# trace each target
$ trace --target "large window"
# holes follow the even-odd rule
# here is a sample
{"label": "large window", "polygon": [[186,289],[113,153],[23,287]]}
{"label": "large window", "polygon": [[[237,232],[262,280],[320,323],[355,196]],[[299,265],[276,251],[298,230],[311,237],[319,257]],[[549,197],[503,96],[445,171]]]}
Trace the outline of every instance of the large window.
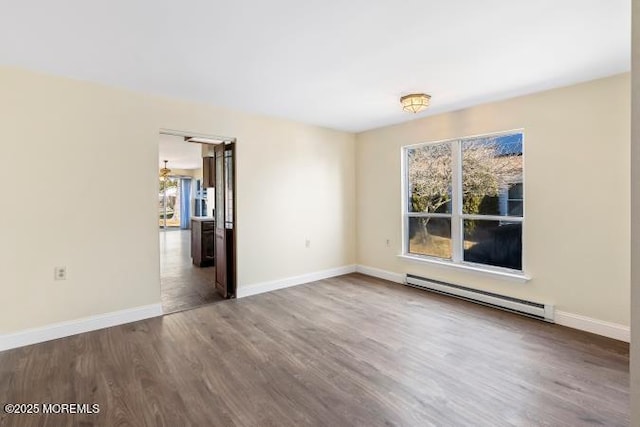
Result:
{"label": "large window", "polygon": [[405,239],[405,253],[412,256],[443,260],[459,264],[471,263],[493,268],[522,271],[522,227],[524,219],[523,158],[523,132],[505,133],[410,146],[404,148],[405,173],[404,227]]}

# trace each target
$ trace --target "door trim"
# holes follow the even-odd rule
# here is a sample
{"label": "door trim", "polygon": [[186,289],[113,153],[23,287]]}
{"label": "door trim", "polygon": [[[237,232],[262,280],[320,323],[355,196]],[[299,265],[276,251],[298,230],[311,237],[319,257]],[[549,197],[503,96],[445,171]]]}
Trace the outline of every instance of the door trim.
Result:
{"label": "door trim", "polygon": [[203,138],[212,140],[211,144],[224,143],[232,143],[236,142],[236,138],[218,135],[206,134],[197,132],[174,130],[165,128],[161,128],[159,132],[160,134],[173,136],[184,137],[189,138],[187,137]]}

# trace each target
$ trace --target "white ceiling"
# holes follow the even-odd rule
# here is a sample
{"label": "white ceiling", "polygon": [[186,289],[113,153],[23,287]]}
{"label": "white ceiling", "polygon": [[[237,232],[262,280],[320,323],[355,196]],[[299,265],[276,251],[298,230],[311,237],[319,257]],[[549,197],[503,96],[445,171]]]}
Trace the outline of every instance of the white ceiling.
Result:
{"label": "white ceiling", "polygon": [[62,75],[243,110],[288,118],[338,129],[358,131],[417,118],[401,111],[397,98],[412,91],[427,92],[434,97],[427,115],[627,71],[630,67],[630,0],[547,0],[525,1],[501,0],[269,0],[172,0],[19,0],[2,0],[0,19],[0,62]]}
{"label": "white ceiling", "polygon": [[164,160],[168,160],[168,169],[198,169],[202,167],[202,146],[198,143],[185,142],[183,137],[179,137],[159,134],[159,167],[164,167]]}

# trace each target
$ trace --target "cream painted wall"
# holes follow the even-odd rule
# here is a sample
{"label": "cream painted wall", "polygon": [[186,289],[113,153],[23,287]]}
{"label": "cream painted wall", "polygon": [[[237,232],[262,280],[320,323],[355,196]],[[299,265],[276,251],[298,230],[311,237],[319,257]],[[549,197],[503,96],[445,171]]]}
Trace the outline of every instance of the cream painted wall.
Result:
{"label": "cream painted wall", "polygon": [[[355,140],[352,134],[186,102],[148,96],[104,86],[0,66],[0,136],[4,162],[0,172],[0,179],[19,184],[5,187],[2,202],[2,238],[0,242],[0,290],[3,295],[0,312],[0,334],[87,316],[160,302],[157,207],[158,131],[163,128],[237,137],[238,268],[239,287],[355,263]],[[33,190],[38,188],[39,206],[48,206],[48,211],[13,208],[31,203]],[[54,266],[67,266],[68,281],[53,281]],[[310,237],[312,246],[305,250],[304,241]]]}
{"label": "cream painted wall", "polygon": [[631,100],[632,104],[631,117],[631,148],[630,152],[631,162],[631,349],[630,372],[631,379],[630,383],[631,389],[631,426],[640,426],[640,0],[633,0],[632,5],[632,77]]}
{"label": "cream painted wall", "polygon": [[[629,325],[629,98],[628,74],[486,105],[354,135],[287,121],[142,94],[0,66],[0,139],[5,161],[0,178],[20,177],[21,187],[6,187],[4,201],[25,205],[29,200],[29,189],[45,187],[40,205],[52,207],[47,213],[2,206],[3,237],[0,243],[0,267],[5,274],[0,282],[4,302],[0,315],[0,334],[76,318],[159,302],[159,269],[157,217],[157,183],[158,129],[165,128],[237,137],[239,286],[244,286],[351,264],[357,263],[400,273],[408,272],[556,304],[557,309],[622,324]],[[522,284],[400,260],[400,147],[407,144],[523,127],[526,135],[526,265],[532,281]],[[63,265],[68,267],[68,281],[53,281],[53,267]],[[606,228],[593,228],[595,220],[608,224]],[[304,238],[311,238],[311,248],[304,249]],[[120,176],[120,170],[134,171]]]}
{"label": "cream painted wall", "polygon": [[[556,304],[556,309],[629,326],[629,246],[630,218],[629,213],[630,77],[626,74],[426,118],[358,134],[356,146],[357,173],[357,251],[359,264],[399,273],[411,273],[522,298]],[[400,164],[402,146],[411,144],[514,129],[525,128],[525,204],[526,216],[524,231],[526,271],[533,278],[524,284],[459,270],[401,260],[397,255],[401,253],[401,187]],[[391,246],[386,248],[386,238],[391,240]]]}

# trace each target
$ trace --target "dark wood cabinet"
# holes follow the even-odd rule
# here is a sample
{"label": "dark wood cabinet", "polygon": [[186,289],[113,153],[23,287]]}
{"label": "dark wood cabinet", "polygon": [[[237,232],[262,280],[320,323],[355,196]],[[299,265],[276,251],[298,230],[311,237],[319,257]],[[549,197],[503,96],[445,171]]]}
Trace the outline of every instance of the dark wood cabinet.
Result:
{"label": "dark wood cabinet", "polygon": [[215,262],[215,226],[213,218],[192,218],[191,225],[191,251],[192,261],[194,265],[201,267],[213,266]]}
{"label": "dark wood cabinet", "polygon": [[215,188],[215,157],[203,157],[203,188]]}

